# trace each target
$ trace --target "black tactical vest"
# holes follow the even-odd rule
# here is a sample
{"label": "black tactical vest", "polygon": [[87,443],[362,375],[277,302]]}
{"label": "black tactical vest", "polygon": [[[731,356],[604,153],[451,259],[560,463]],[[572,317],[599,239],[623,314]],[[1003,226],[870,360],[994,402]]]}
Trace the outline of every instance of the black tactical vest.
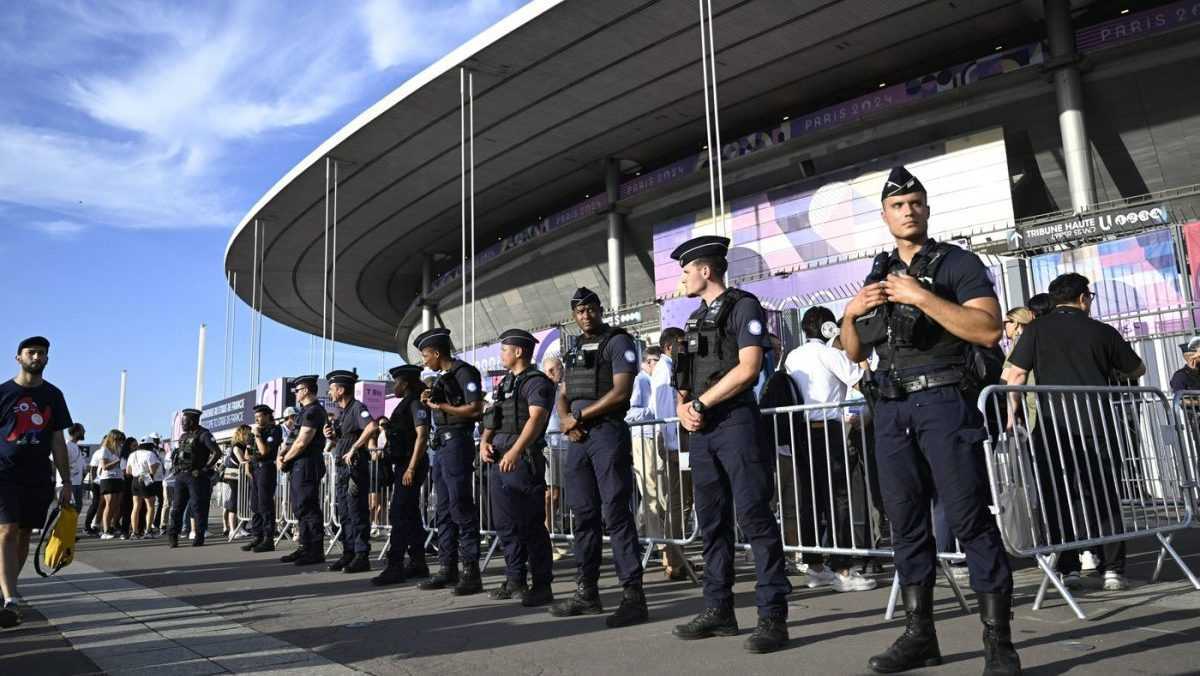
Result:
{"label": "black tactical vest", "polygon": [[415,424],[412,417],[412,404],[419,399],[420,394],[424,387],[411,387],[394,409],[389,419],[390,423],[387,434],[387,455],[392,462],[399,463],[407,463],[411,456],[416,441],[417,433]]}
{"label": "black tactical vest", "polygon": [[739,351],[736,331],[730,331],[728,325],[729,318],[736,303],[745,298],[757,299],[754,295],[736,288],[729,288],[706,307],[701,306],[689,318],[686,323],[684,344],[677,358],[675,370],[672,377],[673,385],[676,389],[689,391],[692,397],[697,397],[711,387],[739,363]]}
{"label": "black tactical vest", "polygon": [[566,398],[569,403],[579,400],[598,400],[613,388],[612,362],[602,358],[609,341],[616,335],[629,335],[621,328],[607,327],[605,331],[595,336],[579,336],[569,351],[563,356],[564,376],[566,387]]}
{"label": "black tactical vest", "polygon": [[[459,370],[472,367],[465,362],[454,358],[451,368],[437,378],[432,387],[432,401],[446,403],[455,406],[461,406],[466,403],[465,394],[455,376]],[[432,412],[434,422],[438,428],[472,426],[479,418],[475,416],[458,416],[450,415],[439,409]]]}
{"label": "black tactical vest", "polygon": [[206,468],[210,459],[210,451],[201,441],[203,435],[208,434],[208,429],[199,427],[191,432],[186,432],[181,435],[177,449],[174,451],[173,464],[175,471],[189,472]]}
{"label": "black tactical vest", "polygon": [[496,406],[499,411],[499,424],[496,431],[503,434],[520,435],[530,417],[528,401],[522,398],[521,393],[522,389],[530,379],[537,378],[550,379],[546,375],[534,367],[530,367],[517,376],[510,373],[504,377],[497,391]]}

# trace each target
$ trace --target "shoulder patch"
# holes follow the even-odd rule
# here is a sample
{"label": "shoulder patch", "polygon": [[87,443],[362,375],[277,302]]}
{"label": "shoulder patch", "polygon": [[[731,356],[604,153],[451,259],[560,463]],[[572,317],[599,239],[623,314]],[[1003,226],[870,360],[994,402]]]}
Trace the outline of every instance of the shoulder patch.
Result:
{"label": "shoulder patch", "polygon": [[469,382],[465,388],[470,392],[475,392],[479,390],[478,385],[474,382]]}
{"label": "shoulder patch", "polygon": [[364,409],[360,414],[362,418],[369,418],[371,414],[368,410]]}
{"label": "shoulder patch", "polygon": [[424,419],[428,416],[427,412],[423,409],[418,409],[416,412],[416,417],[419,419]]}
{"label": "shoulder patch", "polygon": [[274,441],[274,437],[272,436],[268,436],[266,440],[267,443],[273,443]]}
{"label": "shoulder patch", "polygon": [[636,353],[632,350],[626,350],[624,353],[624,357],[627,362],[632,363],[636,363],[636,358],[637,360]]}
{"label": "shoulder patch", "polygon": [[748,323],[747,327],[749,332],[753,335],[757,336],[762,334],[763,328],[762,324],[758,319],[753,319]]}

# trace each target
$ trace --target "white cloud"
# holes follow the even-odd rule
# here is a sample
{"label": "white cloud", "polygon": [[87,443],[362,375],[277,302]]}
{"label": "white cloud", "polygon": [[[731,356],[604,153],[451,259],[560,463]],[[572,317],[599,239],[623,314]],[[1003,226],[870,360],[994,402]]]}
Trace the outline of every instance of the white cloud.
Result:
{"label": "white cloud", "polygon": [[86,226],[80,223],[64,220],[55,220],[53,221],[46,221],[32,222],[26,225],[29,228],[43,233],[52,237],[63,239],[72,239],[86,229]]}
{"label": "white cloud", "polygon": [[411,0],[369,0],[360,9],[363,26],[367,33],[371,59],[376,68],[383,69],[395,66],[425,64],[433,61],[465,42],[483,29],[517,8],[522,3],[502,0],[476,0],[424,3]]}

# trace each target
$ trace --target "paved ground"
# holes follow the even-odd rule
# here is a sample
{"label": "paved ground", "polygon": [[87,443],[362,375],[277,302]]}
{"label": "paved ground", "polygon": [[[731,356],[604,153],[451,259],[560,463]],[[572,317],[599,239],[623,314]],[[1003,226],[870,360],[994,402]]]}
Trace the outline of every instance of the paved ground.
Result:
{"label": "paved ground", "polygon": [[[489,601],[484,595],[456,599],[447,592],[422,592],[410,586],[378,591],[367,584],[368,575],[346,575],[282,565],[275,556],[242,553],[235,544],[211,543],[203,548],[167,549],[163,541],[124,542],[85,540],[81,544],[74,564],[49,582],[26,576],[21,589],[34,608],[24,626],[0,633],[0,674],[169,673],[302,673],[309,676],[340,673],[539,674],[689,673],[693,674],[864,673],[866,658],[891,644],[903,620],[883,621],[887,589],[851,594],[807,590],[798,575],[792,603],[790,649],[764,657],[743,654],[740,637],[685,643],[671,637],[670,629],[702,608],[699,590],[689,583],[666,582],[655,568],[647,576],[652,622],[636,627],[609,631],[598,616],[560,620],[513,603]],[[1131,544],[1129,571],[1136,587],[1124,593],[1086,592],[1079,599],[1091,619],[1081,622],[1055,597],[1039,612],[1029,608],[1039,576],[1031,568],[1020,571],[1014,636],[1028,673],[1200,674],[1200,597],[1170,564],[1159,584],[1145,584],[1155,558],[1152,541]],[[946,664],[925,674],[979,674],[981,667],[978,618],[963,615],[945,586],[937,590],[938,629]],[[747,566],[736,589],[743,636],[753,627],[753,581]],[[1193,568],[1200,569],[1200,531],[1193,531],[1178,544]],[[561,561],[556,593],[571,592],[572,565]],[[620,592],[614,586],[603,591],[605,606],[616,607]],[[493,563],[486,584],[499,583],[499,564]],[[610,568],[602,583],[614,584]]]}

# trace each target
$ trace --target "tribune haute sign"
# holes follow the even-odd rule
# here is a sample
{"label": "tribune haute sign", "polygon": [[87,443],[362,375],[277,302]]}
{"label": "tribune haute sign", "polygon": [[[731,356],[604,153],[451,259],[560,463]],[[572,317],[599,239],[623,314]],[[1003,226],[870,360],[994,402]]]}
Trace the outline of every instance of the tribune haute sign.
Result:
{"label": "tribune haute sign", "polygon": [[1082,216],[1062,221],[1036,225],[1014,230],[1008,240],[1011,249],[1028,249],[1061,242],[1071,242],[1141,229],[1148,226],[1165,225],[1171,222],[1168,208],[1163,205],[1145,205],[1139,207],[1095,215]]}

